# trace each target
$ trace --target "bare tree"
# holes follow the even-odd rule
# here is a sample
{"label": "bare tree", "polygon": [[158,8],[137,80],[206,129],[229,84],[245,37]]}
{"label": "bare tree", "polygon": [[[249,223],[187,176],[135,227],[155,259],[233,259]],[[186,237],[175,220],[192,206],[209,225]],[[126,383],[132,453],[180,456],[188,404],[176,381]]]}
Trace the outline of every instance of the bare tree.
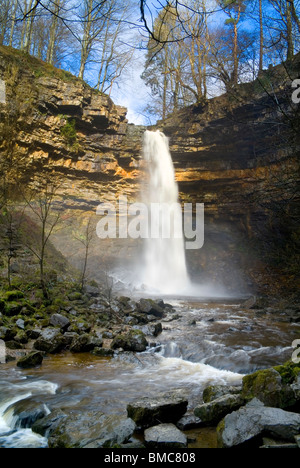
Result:
{"label": "bare tree", "polygon": [[22,193],[22,194],[27,206],[32,213],[40,229],[39,238],[35,245],[30,239],[26,244],[27,247],[39,261],[40,279],[41,286],[45,298],[49,298],[45,272],[45,267],[47,248],[51,237],[60,220],[60,213],[54,210],[55,204],[55,198],[59,185],[46,179],[40,182],[38,187],[31,192],[29,197],[26,193]]}
{"label": "bare tree", "polygon": [[83,291],[86,280],[87,269],[90,249],[92,243],[94,238],[95,230],[95,229],[92,222],[92,218],[90,217],[86,225],[85,229],[83,233],[79,232],[74,232],[74,238],[82,244],[84,248],[84,255],[83,264],[82,268],[80,281],[81,291]]}

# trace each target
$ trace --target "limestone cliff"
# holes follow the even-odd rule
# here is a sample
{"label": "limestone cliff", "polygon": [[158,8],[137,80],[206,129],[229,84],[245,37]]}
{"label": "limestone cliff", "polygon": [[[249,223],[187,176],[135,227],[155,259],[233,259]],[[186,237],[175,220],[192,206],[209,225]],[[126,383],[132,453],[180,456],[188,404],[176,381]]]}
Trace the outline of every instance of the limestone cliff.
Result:
{"label": "limestone cliff", "polygon": [[[297,158],[299,154],[299,107],[291,105],[291,81],[299,75],[299,54],[292,65],[280,66],[263,73],[254,83],[239,86],[231,93],[179,111],[157,125],[170,137],[170,144],[182,201],[205,203],[206,219],[206,245],[200,252],[189,254],[189,266],[201,278],[208,275],[212,281],[223,282],[227,287],[233,283],[239,288],[265,283],[265,277],[251,261],[255,256],[248,240],[254,239],[254,245],[266,236],[268,223],[273,222],[274,206],[280,205],[284,213],[288,210],[294,213],[298,198],[295,189],[297,182]],[[37,175],[49,174],[61,180],[60,192],[64,210],[76,213],[78,225],[80,213],[92,214],[100,201],[115,201],[120,194],[125,194],[133,201],[139,194],[141,140],[145,128],[127,124],[125,108],[115,105],[109,97],[90,88],[87,84],[71,75],[12,49],[0,47],[0,79],[5,90],[0,101],[0,150],[3,154],[7,147],[18,157],[18,171],[22,171],[24,183],[33,184]],[[114,258],[122,257],[131,258],[134,250],[130,242],[116,241],[113,245],[105,242],[95,247],[93,258],[95,271],[107,252]],[[69,250],[70,230],[56,238],[57,244],[69,257],[74,249]]]}

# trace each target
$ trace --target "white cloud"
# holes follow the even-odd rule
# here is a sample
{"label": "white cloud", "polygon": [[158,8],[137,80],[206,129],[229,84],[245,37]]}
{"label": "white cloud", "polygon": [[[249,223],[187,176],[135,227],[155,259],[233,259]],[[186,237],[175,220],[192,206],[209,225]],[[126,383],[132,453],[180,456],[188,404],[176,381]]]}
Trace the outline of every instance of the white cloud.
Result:
{"label": "white cloud", "polygon": [[136,51],[136,59],[133,60],[131,68],[124,74],[118,85],[113,88],[111,96],[115,104],[127,107],[128,111],[127,117],[130,123],[133,123],[139,125],[145,125],[149,124],[147,117],[144,113],[144,109],[146,106],[149,99],[149,91],[141,77],[144,70],[144,52],[140,52]]}

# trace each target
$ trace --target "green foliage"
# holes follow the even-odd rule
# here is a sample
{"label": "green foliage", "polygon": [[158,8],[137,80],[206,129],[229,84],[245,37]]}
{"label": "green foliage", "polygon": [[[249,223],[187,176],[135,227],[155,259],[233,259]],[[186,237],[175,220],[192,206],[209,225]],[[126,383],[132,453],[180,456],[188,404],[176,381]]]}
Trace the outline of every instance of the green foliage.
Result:
{"label": "green foliage", "polygon": [[66,124],[61,128],[61,134],[64,138],[68,144],[68,145],[72,147],[73,146],[77,143],[77,138],[76,123],[75,119],[70,119],[72,120],[67,120]]}

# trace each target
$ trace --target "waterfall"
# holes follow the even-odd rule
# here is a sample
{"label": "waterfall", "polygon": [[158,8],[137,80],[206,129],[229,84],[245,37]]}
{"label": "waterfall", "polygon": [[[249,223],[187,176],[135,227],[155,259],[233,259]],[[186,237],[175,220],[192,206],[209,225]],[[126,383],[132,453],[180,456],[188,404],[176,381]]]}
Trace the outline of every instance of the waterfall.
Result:
{"label": "waterfall", "polygon": [[[189,281],[186,264],[184,241],[182,230],[182,214],[180,205],[178,201],[179,192],[175,177],[175,172],[169,148],[168,138],[162,133],[158,131],[154,132],[146,131],[144,135],[143,153],[147,168],[148,176],[143,184],[142,191],[143,201],[148,207],[148,213],[151,213],[152,206],[159,207],[156,216],[149,216],[149,230],[152,234],[145,239],[144,260],[142,275],[142,280],[146,288],[162,294],[180,294],[189,287]],[[163,234],[169,230],[170,234],[166,239]],[[159,236],[153,236],[153,233],[159,233]],[[180,221],[179,227],[175,220]]]}

